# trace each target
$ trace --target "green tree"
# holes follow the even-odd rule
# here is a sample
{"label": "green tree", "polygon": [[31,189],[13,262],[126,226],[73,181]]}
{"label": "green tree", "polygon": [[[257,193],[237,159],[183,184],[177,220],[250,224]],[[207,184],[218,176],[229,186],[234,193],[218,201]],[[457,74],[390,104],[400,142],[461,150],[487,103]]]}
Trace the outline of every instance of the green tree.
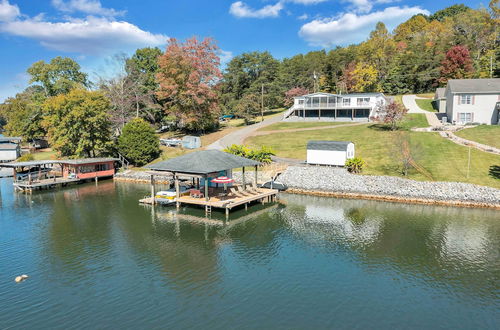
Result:
{"label": "green tree", "polygon": [[44,104],[44,110],[46,115],[43,121],[43,125],[47,131],[49,142],[54,149],[60,152],[61,156],[80,157],[94,157],[104,154],[109,151],[111,143],[111,124],[109,118],[108,111],[110,107],[110,102],[101,92],[95,91],[89,91],[78,89],[74,89],[68,93],[55,96],[48,99]]}
{"label": "green tree", "polygon": [[239,100],[235,107],[235,114],[244,119],[246,125],[250,124],[255,117],[261,113],[261,106],[259,96],[255,94],[246,94]]}
{"label": "green tree", "polygon": [[27,70],[28,74],[31,76],[30,83],[37,83],[42,86],[47,97],[68,93],[71,89],[79,87],[89,87],[89,82],[85,73],[81,72],[79,64],[71,58],[63,57],[59,57],[54,58],[48,63],[42,60],[35,63],[29,68]]}
{"label": "green tree", "polygon": [[9,136],[21,136],[24,140],[29,141],[35,138],[39,138],[45,135],[45,130],[42,126],[43,112],[42,105],[45,99],[39,87],[35,86],[31,86],[21,93],[19,93],[14,97],[7,98],[3,104],[0,104],[0,116],[5,120],[4,128]]}
{"label": "green tree", "polygon": [[467,6],[463,4],[456,4],[441,10],[437,11],[432,15],[428,19],[431,20],[443,21],[447,18],[451,18],[457,15],[465,12],[471,9]]}
{"label": "green tree", "polygon": [[159,144],[159,140],[155,133],[154,129],[146,122],[140,118],[136,118],[127,123],[123,128],[122,133],[118,139],[118,151],[128,160],[133,164],[138,166],[142,166],[150,162],[159,156],[160,152]]}

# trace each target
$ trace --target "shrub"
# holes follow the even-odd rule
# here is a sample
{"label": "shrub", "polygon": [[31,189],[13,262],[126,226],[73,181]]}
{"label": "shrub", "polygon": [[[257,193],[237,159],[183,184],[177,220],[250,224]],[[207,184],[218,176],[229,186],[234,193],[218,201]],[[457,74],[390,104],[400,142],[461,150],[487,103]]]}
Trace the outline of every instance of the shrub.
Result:
{"label": "shrub", "polygon": [[352,173],[361,173],[365,165],[365,162],[360,158],[356,157],[351,159],[346,160],[345,167],[346,165],[347,170]]}
{"label": "shrub", "polygon": [[262,163],[267,164],[271,163],[271,156],[275,155],[274,151],[269,147],[263,146],[259,149],[251,149],[246,146],[242,145],[236,145],[234,144],[224,150],[226,152],[239,156],[251,159]]}
{"label": "shrub", "polygon": [[118,151],[129,161],[133,164],[138,166],[142,166],[150,162],[159,156],[160,152],[159,144],[159,140],[155,133],[154,129],[146,122],[143,119],[137,118],[127,123],[123,128],[122,133],[118,139]]}
{"label": "shrub", "polygon": [[34,158],[33,154],[29,153],[25,154],[18,158],[16,161],[20,162],[33,161],[34,159]]}

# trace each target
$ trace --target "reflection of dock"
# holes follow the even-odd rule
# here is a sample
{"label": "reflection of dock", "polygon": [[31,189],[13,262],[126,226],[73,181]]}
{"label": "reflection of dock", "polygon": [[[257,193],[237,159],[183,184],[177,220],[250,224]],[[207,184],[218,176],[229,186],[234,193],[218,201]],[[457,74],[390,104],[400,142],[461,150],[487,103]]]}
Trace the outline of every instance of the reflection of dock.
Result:
{"label": "reflection of dock", "polygon": [[75,178],[76,179],[62,178],[51,178],[49,179],[35,180],[31,182],[25,181],[17,181],[13,184],[15,188],[24,191],[30,191],[40,189],[46,189],[53,188],[59,186],[65,186],[70,183],[74,183],[82,180]]}

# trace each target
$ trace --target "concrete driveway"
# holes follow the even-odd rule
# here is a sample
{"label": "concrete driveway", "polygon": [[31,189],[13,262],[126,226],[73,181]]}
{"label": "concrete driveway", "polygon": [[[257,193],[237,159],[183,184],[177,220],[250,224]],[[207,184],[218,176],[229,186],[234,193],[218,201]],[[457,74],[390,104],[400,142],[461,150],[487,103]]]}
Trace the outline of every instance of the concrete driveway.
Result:
{"label": "concrete driveway", "polygon": [[261,128],[278,122],[282,120],[283,114],[280,113],[261,122],[252,125],[246,126],[225,136],[206,147],[208,149],[222,150],[234,144],[243,144],[244,140],[257,130]]}
{"label": "concrete driveway", "polygon": [[417,104],[415,100],[418,98],[421,99],[425,99],[423,98],[418,97],[415,95],[405,95],[402,97],[402,101],[405,107],[409,110],[408,113],[414,113],[425,114],[426,117],[429,125],[434,127],[435,126],[442,126],[442,122],[438,118],[436,113],[427,111],[420,108]]}

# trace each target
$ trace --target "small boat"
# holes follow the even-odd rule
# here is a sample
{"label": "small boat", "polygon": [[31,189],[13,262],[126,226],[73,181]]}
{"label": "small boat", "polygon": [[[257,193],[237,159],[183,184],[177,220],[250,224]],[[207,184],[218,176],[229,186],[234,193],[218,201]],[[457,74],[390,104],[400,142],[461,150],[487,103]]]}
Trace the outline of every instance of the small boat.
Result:
{"label": "small boat", "polygon": [[[174,188],[163,191],[158,191],[155,195],[155,199],[157,202],[164,203],[166,204],[175,202],[176,196],[176,190]],[[180,196],[189,195],[190,189],[184,186],[180,186]]]}
{"label": "small boat", "polygon": [[270,180],[272,181],[268,181],[261,185],[261,187],[269,189],[273,189],[281,191],[284,191],[288,189],[288,186],[282,182],[276,181]]}

